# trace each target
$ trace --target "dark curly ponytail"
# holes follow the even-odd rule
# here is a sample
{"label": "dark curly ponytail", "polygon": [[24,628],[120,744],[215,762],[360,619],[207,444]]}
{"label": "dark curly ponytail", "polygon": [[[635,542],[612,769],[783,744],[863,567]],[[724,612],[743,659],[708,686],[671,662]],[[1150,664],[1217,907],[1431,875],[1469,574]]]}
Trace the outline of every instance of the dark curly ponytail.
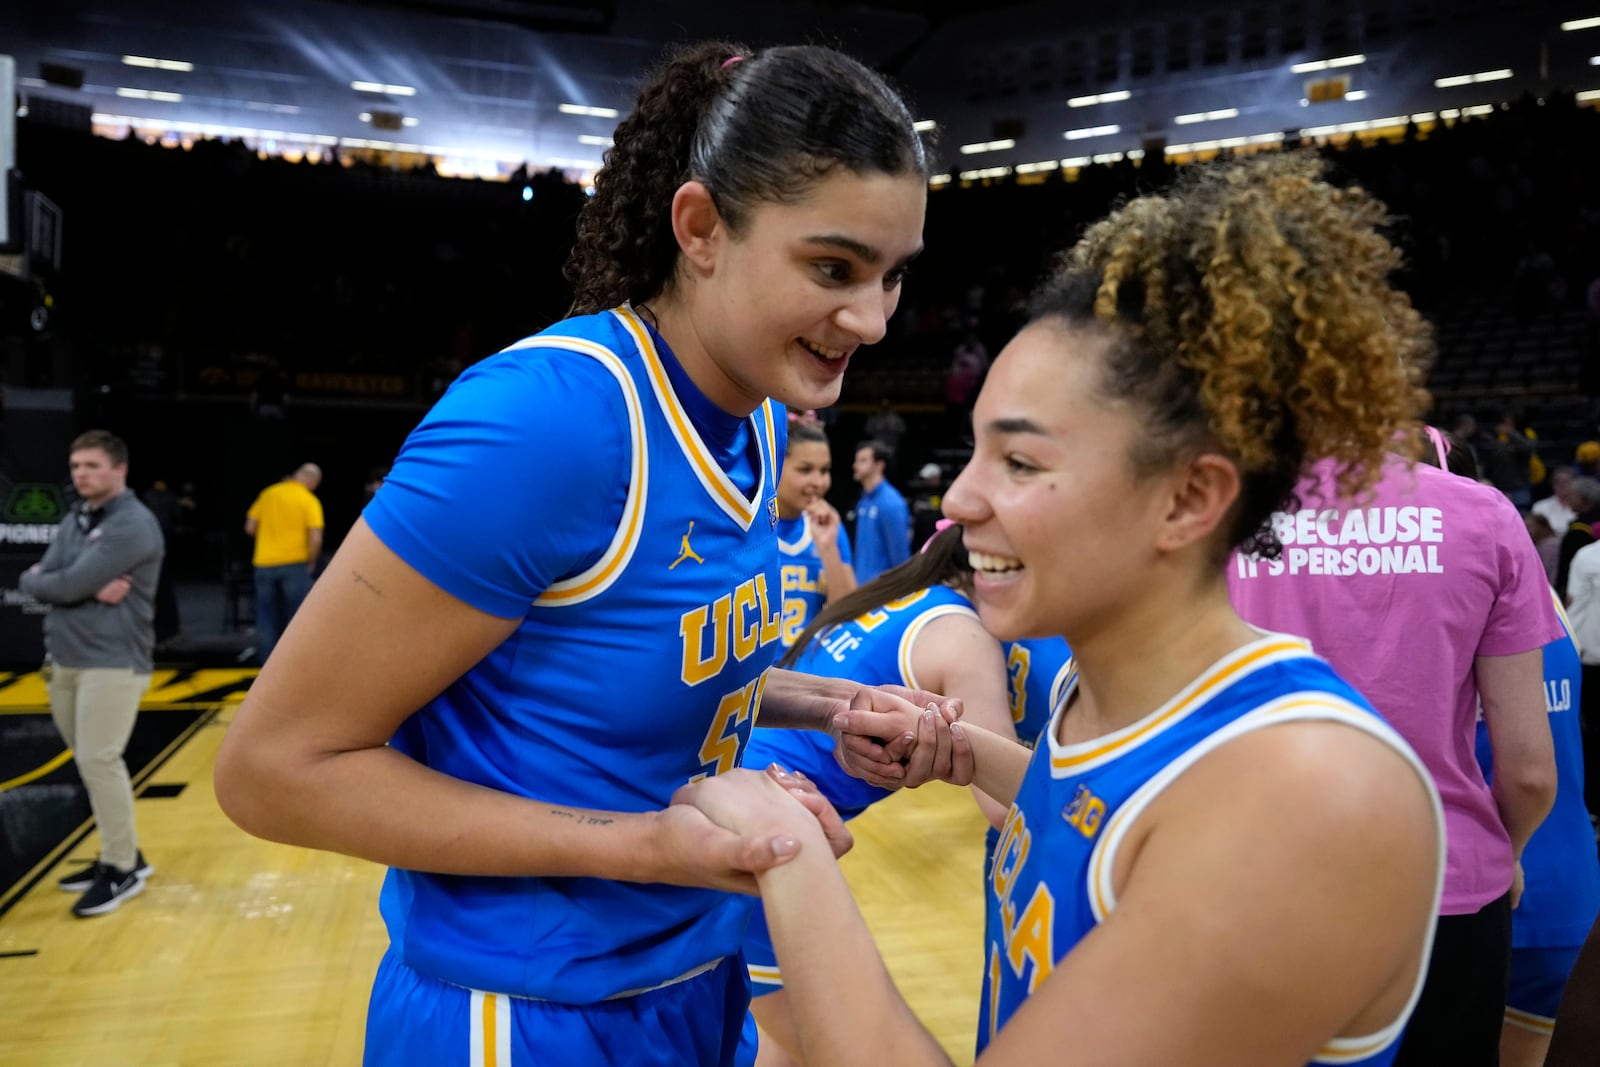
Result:
{"label": "dark curly ponytail", "polygon": [[575,292],[571,315],[594,313],[624,302],[649,300],[672,282],[679,250],[671,226],[671,204],[678,188],[688,179],[705,183],[728,227],[737,232],[749,208],[759,202],[796,200],[816,181],[839,166],[852,172],[927,175],[927,157],[904,102],[882,79],[860,63],[831,49],[812,46],[779,47],[754,54],[736,42],[714,41],[679,48],[647,79],[632,113],[620,123],[595,183],[595,192],[580,216],[576,244],[565,268]]}

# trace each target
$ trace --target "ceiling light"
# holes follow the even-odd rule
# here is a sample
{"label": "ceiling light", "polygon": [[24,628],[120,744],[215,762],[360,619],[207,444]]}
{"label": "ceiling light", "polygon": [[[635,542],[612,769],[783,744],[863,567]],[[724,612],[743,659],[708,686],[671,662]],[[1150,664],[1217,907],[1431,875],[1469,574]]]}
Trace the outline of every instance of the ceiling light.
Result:
{"label": "ceiling light", "polygon": [[600,107],[593,107],[579,104],[564,103],[558,106],[560,113],[605,118],[619,118],[619,113],[616,109]]}
{"label": "ceiling light", "polygon": [[611,138],[584,134],[586,135],[579,135],[577,139],[582,144],[594,146],[610,147],[614,145],[614,140]]}
{"label": "ceiling light", "polygon": [[1578,92],[1575,99],[1580,102],[1584,102],[1600,100],[1600,89]]}
{"label": "ceiling light", "polygon": [[1513,77],[1513,71],[1507,68],[1483,72],[1437,79],[1434,83],[1436,87],[1441,88],[1453,87],[1470,84],[1503,80]]}
{"label": "ceiling light", "polygon": [[415,127],[419,125],[419,119],[411,116],[402,117],[402,126],[407,128],[411,127]]}
{"label": "ceiling light", "polygon": [[1346,93],[1344,99],[1350,101],[1358,101],[1365,100],[1368,95],[1367,90],[1354,90]]}
{"label": "ceiling light", "polygon": [[964,155],[969,155],[1008,149],[1015,147],[1015,140],[1010,138],[966,144],[959,147],[959,152]]}
{"label": "ceiling light", "polygon": [[1124,101],[1131,98],[1131,92],[1124,90],[1120,90],[1101,94],[1069,98],[1068,107],[1077,108],[1100,104]]}
{"label": "ceiling light", "polygon": [[1066,131],[1064,137],[1068,140],[1077,140],[1104,136],[1120,132],[1120,126],[1115,124],[1105,125]]}
{"label": "ceiling light", "polygon": [[1060,161],[1053,160],[1020,164],[1015,168],[1017,174],[1028,174],[1052,171],[1059,169],[1061,165]]}
{"label": "ceiling light", "polygon": [[1560,29],[1564,31],[1573,31],[1600,27],[1600,16],[1568,21],[1560,24]]}
{"label": "ceiling light", "polygon": [[1183,125],[1234,118],[1240,114],[1236,108],[1228,108],[1219,110],[1181,115],[1174,117],[1175,124]]}
{"label": "ceiling light", "polygon": [[[926,132],[937,128],[937,121],[929,119],[924,119],[914,121],[914,129],[918,132]],[[948,180],[948,175],[945,179]]]}
{"label": "ceiling light", "polygon": [[1331,59],[1299,63],[1291,66],[1291,71],[1298,74],[1363,64],[1366,60],[1365,54],[1355,54]]}
{"label": "ceiling light", "polygon": [[994,167],[960,172],[961,179],[968,181],[1008,176],[1011,172],[1011,168],[1006,166]]}
{"label": "ceiling light", "polygon": [[124,87],[118,87],[115,91],[115,95],[126,98],[170,102],[181,102],[183,98],[181,94],[175,93]]}
{"label": "ceiling light", "polygon": [[193,70],[193,64],[188,62],[130,55],[123,55],[122,62],[126,65],[151,69],[159,69],[183,72],[189,72]]}
{"label": "ceiling light", "polygon": [[352,81],[349,87],[358,91],[398,96],[414,96],[417,91],[414,87],[408,86],[362,81]]}

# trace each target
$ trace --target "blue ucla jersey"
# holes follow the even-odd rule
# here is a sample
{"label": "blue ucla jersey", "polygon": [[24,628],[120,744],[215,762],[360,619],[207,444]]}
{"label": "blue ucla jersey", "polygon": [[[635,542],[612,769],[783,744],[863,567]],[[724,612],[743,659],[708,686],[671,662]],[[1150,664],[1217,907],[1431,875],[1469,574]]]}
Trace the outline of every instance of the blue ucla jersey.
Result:
{"label": "blue ucla jersey", "polygon": [[[950,587],[940,585],[923,589],[849,621],[829,627],[814,637],[795,665],[795,670],[822,676],[847,679],[869,685],[896,684],[920,688],[910,663],[916,639],[930,622],[948,614],[961,614],[977,618],[968,598]],[[844,816],[852,817],[890,793],[846,774],[835,762],[832,738],[823,732],[756,727],[744,758],[744,766],[760,769],[776,762],[789,769],[805,772]]]}
{"label": "blue ucla jersey", "polygon": [[[1568,635],[1543,647],[1546,700],[1558,774],[1558,792],[1551,811],[1528,842],[1521,859],[1526,887],[1518,908],[1513,912],[1513,948],[1562,948],[1582,945],[1600,909],[1600,865],[1584,800],[1584,769],[1580,713],[1581,659],[1560,599],[1555,602]],[[1492,757],[1487,727],[1480,719],[1477,730],[1477,757],[1487,779],[1492,779]]]}
{"label": "blue ucla jersey", "polygon": [[[781,624],[775,489],[786,429],[783,412],[769,402],[743,420],[715,409],[630,308],[564,321],[467,370],[414,432],[365,518],[380,539],[433,583],[486,612],[520,620],[513,635],[402,725],[392,746],[443,774],[552,805],[630,812],[661,810],[679,785],[738,766],[777,644]],[[582,1005],[660,986],[738,951],[749,908],[741,897],[709,890],[581,878],[461,877],[392,869],[380,905],[402,963],[452,985]]]}
{"label": "blue ucla jersey", "polygon": [[[828,592],[822,561],[812,537],[810,519],[804,514],[792,519],[780,519],[777,528],[783,592],[783,622],[781,640],[784,648],[791,647],[809,623],[826,604]],[[842,526],[837,533],[837,545],[842,562],[849,564],[852,560],[850,541]]]}
{"label": "blue ucla jersey", "polygon": [[1074,670],[1070,648],[1063,637],[1021,639],[1001,643],[1006,658],[1008,693],[1012,720],[1018,739],[1031,748],[1049,722],[1055,708],[1066,691],[1069,679]]}
{"label": "blue ucla jersey", "polygon": [[[1166,704],[1130,726],[1088,742],[1065,745],[1057,742],[1055,724],[1070,702],[1076,679],[1039,743],[1001,834],[989,879],[989,930],[979,1045],[980,1052],[1052,970],[1117,905],[1112,877],[1119,846],[1148,803],[1193,763],[1222,744],[1248,732],[1285,722],[1315,720],[1344,722],[1384,741],[1405,757],[1434,797],[1440,876],[1444,869],[1444,818],[1427,771],[1409,748],[1360,696],[1298,638],[1269,634],[1222,658]],[[1312,1063],[1379,1065],[1393,1062],[1401,1032],[1420,989],[1428,954],[1425,950],[1413,994],[1401,1017],[1378,1034],[1332,1040]]]}

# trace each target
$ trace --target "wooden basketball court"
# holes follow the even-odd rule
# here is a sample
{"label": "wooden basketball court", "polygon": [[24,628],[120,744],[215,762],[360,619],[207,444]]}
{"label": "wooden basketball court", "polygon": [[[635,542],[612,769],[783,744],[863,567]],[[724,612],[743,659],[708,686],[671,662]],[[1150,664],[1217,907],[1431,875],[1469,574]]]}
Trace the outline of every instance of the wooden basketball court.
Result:
{"label": "wooden basketball court", "polygon": [[[387,938],[376,907],[383,868],[348,857],[277,845],[249,837],[228,822],[215,803],[210,777],[218,745],[242,694],[232,693],[208,707],[208,717],[179,740],[136,788],[141,846],[156,870],[142,894],[103,918],[76,919],[68,911],[74,897],[55,888],[55,879],[95,857],[95,836],[73,833],[24,880],[0,923],[0,1063],[48,1067],[80,1064],[155,1065],[344,1065],[360,1063],[367,995]],[[971,1063],[981,978],[983,821],[965,790],[937,786],[892,798],[854,822],[858,845],[844,865],[899,986],[957,1063]],[[27,691],[0,690],[14,710]]]}

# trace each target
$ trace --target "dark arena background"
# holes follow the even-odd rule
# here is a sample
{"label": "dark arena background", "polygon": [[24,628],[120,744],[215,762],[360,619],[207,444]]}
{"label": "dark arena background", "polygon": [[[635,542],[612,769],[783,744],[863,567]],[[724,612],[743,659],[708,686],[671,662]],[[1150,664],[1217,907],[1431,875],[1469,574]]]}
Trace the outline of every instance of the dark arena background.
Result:
{"label": "dark arena background", "polygon": [[[1434,423],[1490,429],[1509,416],[1535,439],[1537,479],[1503,487],[1547,497],[1550,470],[1599,465],[1600,329],[1600,0],[1154,0],[1124,4],[646,0],[212,0],[55,0],[0,8],[0,695],[0,1063],[345,1063],[357,1054],[366,987],[384,940],[372,903],[378,867],[248,840],[217,813],[209,781],[215,740],[254,676],[252,578],[244,514],[256,494],[306,461],[319,463],[331,556],[415,424],[464,368],[562,317],[572,296],[561,269],[620,112],[665,46],[706,37],[836,44],[884,72],[908,93],[936,161],[922,255],[884,341],[855,357],[838,406],[817,416],[832,428],[834,503],[847,518],[858,491],[847,475],[855,445],[886,409],[905,422],[890,474],[925,525],[969,453],[974,350],[995,354],[1018,325],[1021,301],[1054,252],[1119,202],[1214,160],[1302,148],[1324,153],[1338,181],[1363,185],[1388,204],[1407,264],[1401,282],[1435,327]],[[171,597],[158,634],[157,671],[127,754],[144,833],[172,880],[128,911],[169,909],[135,936],[74,927],[51,881],[92,858],[87,799],[49,715],[40,674],[42,606],[16,587],[73,503],[67,443],[89,428],[111,429],[131,445],[130,485],[163,519]],[[934,814],[885,835],[916,887],[947,879],[969,923],[977,860],[949,876],[929,866],[941,833],[973,836],[966,812]],[[970,944],[947,965],[954,987],[906,974],[904,986],[958,1062],[971,1062]],[[110,1003],[73,1027],[73,1004]]]}

